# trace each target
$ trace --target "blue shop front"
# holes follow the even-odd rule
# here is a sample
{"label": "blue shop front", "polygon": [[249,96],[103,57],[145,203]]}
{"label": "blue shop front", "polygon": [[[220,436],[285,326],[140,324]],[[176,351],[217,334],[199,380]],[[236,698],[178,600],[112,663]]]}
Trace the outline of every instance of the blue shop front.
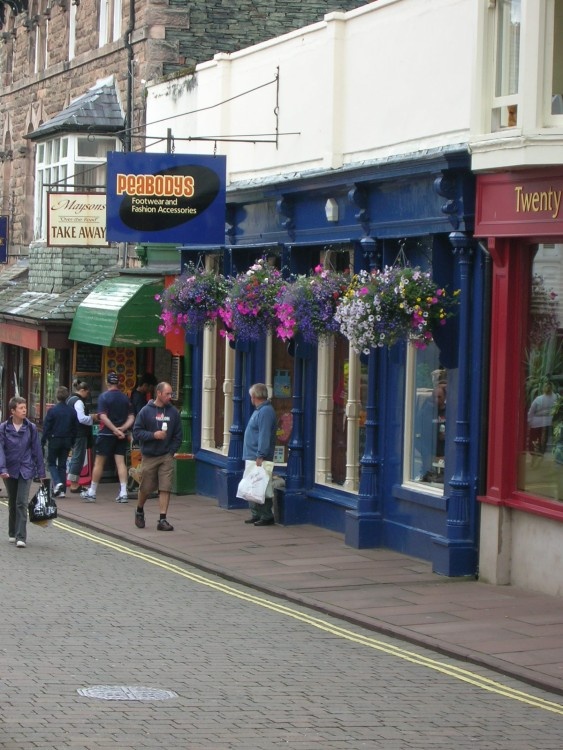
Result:
{"label": "blue shop front", "polygon": [[240,507],[235,492],[243,471],[242,439],[251,408],[248,390],[254,381],[268,384],[278,417],[276,472],[279,478],[278,517],[283,525],[309,523],[342,533],[345,543],[354,548],[385,547],[431,561],[435,572],[449,576],[474,575],[477,569],[477,496],[480,490],[485,442],[484,396],[487,372],[487,340],[484,334],[489,266],[488,254],[473,240],[474,182],[466,150],[438,150],[420,157],[302,175],[276,182],[233,186],[227,192],[227,220],[224,246],[181,249],[183,263],[196,258],[225,275],[239,274],[264,256],[284,274],[306,274],[317,266],[351,272],[406,264],[430,271],[438,284],[459,294],[455,313],[436,333],[431,344],[422,349],[404,341],[357,355],[340,333],[311,345],[297,338],[287,343],[272,335],[256,342],[230,342],[212,327],[188,339],[193,379],[192,418],[197,492],[217,498],[221,508]]}

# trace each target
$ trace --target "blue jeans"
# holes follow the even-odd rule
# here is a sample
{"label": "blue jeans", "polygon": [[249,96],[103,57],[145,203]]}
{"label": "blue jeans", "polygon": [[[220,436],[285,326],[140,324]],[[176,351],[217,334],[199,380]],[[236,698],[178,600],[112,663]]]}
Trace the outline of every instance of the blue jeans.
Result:
{"label": "blue jeans", "polygon": [[68,477],[71,482],[78,482],[84,463],[84,461],[88,445],[88,435],[83,435],[76,438],[72,448],[72,455],[68,473]]}
{"label": "blue jeans", "polygon": [[20,477],[18,479],[10,478],[4,478],[4,483],[8,494],[9,516],[9,537],[17,539],[26,542],[26,527],[28,512],[29,493],[32,480],[27,480]]}
{"label": "blue jeans", "polygon": [[53,485],[53,489],[60,483],[66,489],[66,471],[68,455],[72,444],[68,438],[50,438],[48,442],[48,461],[49,469]]}

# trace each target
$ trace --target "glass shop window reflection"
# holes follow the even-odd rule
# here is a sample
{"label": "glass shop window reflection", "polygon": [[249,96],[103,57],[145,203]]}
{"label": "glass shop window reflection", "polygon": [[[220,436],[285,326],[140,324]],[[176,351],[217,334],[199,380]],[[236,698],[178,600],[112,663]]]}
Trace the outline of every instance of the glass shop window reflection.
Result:
{"label": "glass shop window reflection", "polygon": [[530,303],[527,318],[528,338],[524,354],[525,370],[525,385],[523,402],[520,411],[521,434],[518,473],[518,489],[546,499],[563,501],[563,340],[561,317],[561,300],[563,292],[563,244],[546,245],[538,245],[531,272]]}
{"label": "glass shop window reflection", "polygon": [[433,343],[423,350],[412,347],[410,353],[411,365],[409,369],[408,390],[410,397],[410,411],[411,429],[406,431],[407,439],[406,453],[409,458],[408,465],[408,480],[443,488],[445,465],[446,425],[448,385],[447,370],[440,365],[438,347]]}

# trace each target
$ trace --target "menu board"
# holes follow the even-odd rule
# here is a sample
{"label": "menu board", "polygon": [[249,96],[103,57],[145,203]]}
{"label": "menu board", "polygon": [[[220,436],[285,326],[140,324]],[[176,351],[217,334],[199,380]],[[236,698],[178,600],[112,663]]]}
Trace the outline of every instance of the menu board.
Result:
{"label": "menu board", "polygon": [[75,342],[74,353],[75,362],[74,363],[73,372],[78,375],[99,374],[102,372],[102,361],[103,347],[95,344],[91,344],[80,342]]}

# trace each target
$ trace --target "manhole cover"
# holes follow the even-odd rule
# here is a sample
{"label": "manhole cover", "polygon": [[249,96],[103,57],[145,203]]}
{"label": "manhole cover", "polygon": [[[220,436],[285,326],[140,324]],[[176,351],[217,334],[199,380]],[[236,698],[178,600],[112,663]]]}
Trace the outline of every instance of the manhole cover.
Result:
{"label": "manhole cover", "polygon": [[78,693],[85,697],[95,698],[104,700],[139,701],[156,701],[167,700],[178,697],[176,693],[170,690],[137,686],[105,686],[101,685],[79,689]]}

